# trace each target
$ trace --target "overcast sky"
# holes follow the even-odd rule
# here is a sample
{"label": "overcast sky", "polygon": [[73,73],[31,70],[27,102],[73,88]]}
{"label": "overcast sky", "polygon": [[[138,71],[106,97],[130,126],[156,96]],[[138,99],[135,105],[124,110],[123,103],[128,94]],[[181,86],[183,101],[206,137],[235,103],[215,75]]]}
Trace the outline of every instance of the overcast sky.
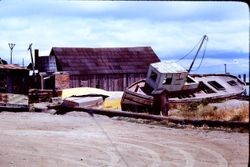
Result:
{"label": "overcast sky", "polygon": [[[159,2],[145,1],[132,1],[128,2],[120,1],[93,1],[41,0],[42,1],[35,0],[31,1],[25,0],[0,0],[0,57],[10,62],[10,49],[7,43],[15,43],[16,45],[13,50],[13,63],[22,64],[23,58],[26,66],[30,61],[30,56],[27,49],[30,43],[33,43],[33,49],[38,48],[41,55],[48,55],[52,47],[58,47],[62,46],[71,47],[120,47],[151,46],[161,60],[171,60],[176,61],[185,55],[198,43],[202,36],[206,34],[209,39],[207,43],[205,58],[200,69],[195,73],[214,72],[220,73],[224,71],[224,64],[227,64],[228,71],[234,73],[249,73],[249,10],[247,4],[240,2],[196,2],[192,1],[188,2],[158,1]],[[197,49],[197,47],[187,59],[179,62],[184,66],[188,67]],[[200,58],[195,65],[198,66]]]}

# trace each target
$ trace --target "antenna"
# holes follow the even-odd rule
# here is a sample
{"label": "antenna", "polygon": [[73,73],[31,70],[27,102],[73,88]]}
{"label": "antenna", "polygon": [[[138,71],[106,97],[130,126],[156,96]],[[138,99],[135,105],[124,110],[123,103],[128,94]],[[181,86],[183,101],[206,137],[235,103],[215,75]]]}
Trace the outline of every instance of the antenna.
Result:
{"label": "antenna", "polygon": [[12,55],[13,49],[15,46],[15,44],[13,43],[8,43],[8,44],[10,48],[10,64],[12,64]]}

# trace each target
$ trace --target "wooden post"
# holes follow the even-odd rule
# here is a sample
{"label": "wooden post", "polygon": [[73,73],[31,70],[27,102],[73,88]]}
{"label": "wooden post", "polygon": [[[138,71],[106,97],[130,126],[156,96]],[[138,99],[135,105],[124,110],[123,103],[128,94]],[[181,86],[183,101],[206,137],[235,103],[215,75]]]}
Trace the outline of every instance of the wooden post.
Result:
{"label": "wooden post", "polygon": [[41,86],[41,90],[45,89],[44,88],[44,79],[42,75],[39,75],[40,79]]}
{"label": "wooden post", "polygon": [[160,94],[156,94],[152,95],[154,96],[153,108],[151,112],[150,110],[150,114],[160,115],[161,107],[161,98]]}
{"label": "wooden post", "polygon": [[169,105],[168,100],[167,91],[165,90],[155,90],[157,91],[153,91],[152,93],[154,97],[154,101],[152,114],[168,116]]}
{"label": "wooden post", "polygon": [[243,80],[245,84],[246,82],[246,74],[243,74]]}
{"label": "wooden post", "polygon": [[169,105],[167,93],[168,92],[164,91],[163,92],[161,95],[161,115],[166,116],[168,116]]}

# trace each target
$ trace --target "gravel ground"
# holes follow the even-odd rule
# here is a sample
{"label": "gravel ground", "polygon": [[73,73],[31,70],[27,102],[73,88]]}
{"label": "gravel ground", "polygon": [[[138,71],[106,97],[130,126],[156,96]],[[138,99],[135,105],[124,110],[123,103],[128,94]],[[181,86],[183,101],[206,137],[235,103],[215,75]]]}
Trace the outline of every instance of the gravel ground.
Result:
{"label": "gravel ground", "polygon": [[5,167],[12,166],[18,167],[27,166],[58,166],[62,167],[75,166],[152,166],[182,166],[233,166],[237,166],[241,167],[248,166],[249,148],[249,133],[230,133],[222,131],[210,131],[198,129],[178,129],[152,125],[133,123],[125,121],[113,119],[103,116],[96,116],[92,117],[85,113],[73,112],[63,115],[54,115],[47,113],[38,113],[26,112],[22,113],[0,112],[0,165]]}

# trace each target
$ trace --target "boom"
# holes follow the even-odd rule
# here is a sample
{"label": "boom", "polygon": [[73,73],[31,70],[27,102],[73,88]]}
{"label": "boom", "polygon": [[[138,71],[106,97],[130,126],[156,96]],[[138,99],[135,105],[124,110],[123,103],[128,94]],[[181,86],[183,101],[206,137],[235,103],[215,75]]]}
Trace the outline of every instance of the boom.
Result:
{"label": "boom", "polygon": [[190,67],[189,67],[188,72],[189,74],[191,70],[195,61],[200,50],[205,40],[209,40],[208,39],[207,35],[204,35],[202,39],[201,43],[199,47],[193,60]]}

